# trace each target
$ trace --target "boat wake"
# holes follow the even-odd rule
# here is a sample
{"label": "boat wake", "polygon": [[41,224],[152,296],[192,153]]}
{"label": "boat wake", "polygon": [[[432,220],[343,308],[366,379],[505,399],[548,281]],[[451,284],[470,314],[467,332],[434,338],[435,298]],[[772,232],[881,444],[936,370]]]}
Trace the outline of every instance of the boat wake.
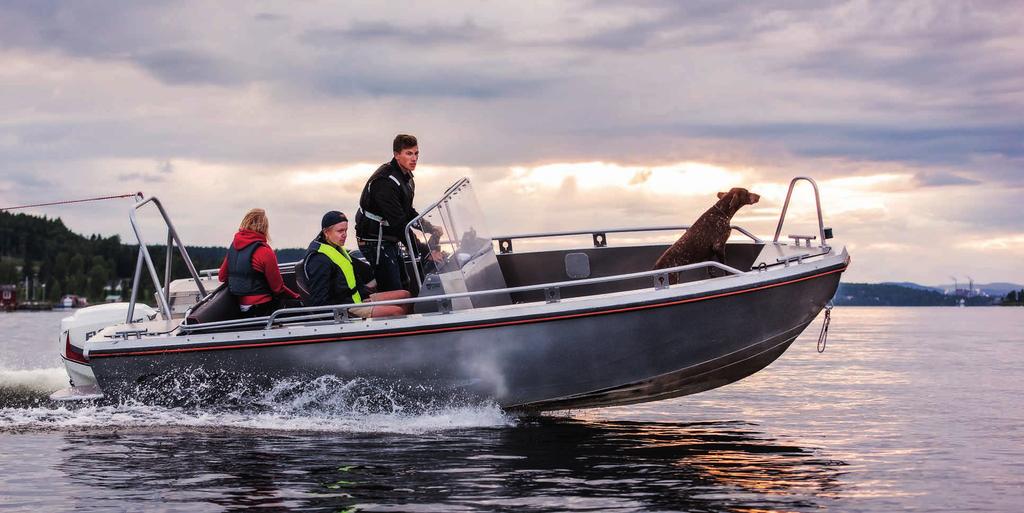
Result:
{"label": "boat wake", "polygon": [[154,387],[139,387],[138,393],[118,402],[53,403],[47,398],[50,393],[66,385],[66,376],[62,368],[32,370],[0,370],[0,432],[25,432],[63,430],[88,431],[176,429],[259,430],[282,431],[370,433],[421,433],[454,429],[511,426],[517,421],[494,403],[471,399],[454,393],[437,393],[423,387],[361,379],[343,380],[333,376],[323,376],[310,380],[287,379],[275,382],[268,388],[255,388],[236,375],[235,386],[224,388],[224,380],[211,380],[191,373],[159,384],[166,401],[154,405],[147,393],[156,393]]}
{"label": "boat wake", "polygon": [[15,370],[0,368],[0,407],[15,406],[28,406],[47,402],[49,394],[61,388],[68,386],[68,377],[64,368],[55,367],[53,368],[23,369]]}

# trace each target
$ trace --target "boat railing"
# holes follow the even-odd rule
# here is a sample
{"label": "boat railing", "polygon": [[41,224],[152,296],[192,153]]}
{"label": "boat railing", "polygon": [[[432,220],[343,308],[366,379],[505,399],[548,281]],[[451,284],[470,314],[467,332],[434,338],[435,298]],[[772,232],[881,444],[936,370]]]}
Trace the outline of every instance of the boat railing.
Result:
{"label": "boat railing", "polygon": [[[512,253],[512,241],[525,239],[561,237],[583,235],[591,235],[595,247],[604,247],[608,245],[607,233],[635,233],[661,231],[684,231],[691,228],[687,225],[671,226],[637,227],[581,230],[554,232],[544,232],[498,236],[492,237],[492,241],[497,243],[500,254]],[[766,242],[741,226],[733,225],[731,229],[751,239],[755,243],[762,244]],[[293,262],[283,262],[279,264],[279,270],[283,273],[292,272],[299,261]],[[219,272],[219,268],[201,269],[198,274],[203,277],[214,277]]]}
{"label": "boat railing", "polygon": [[[808,177],[798,176],[791,180],[773,240],[775,244],[779,244],[779,239],[791,200],[795,185],[800,181],[806,181],[811,184],[814,193],[819,231],[820,242],[819,247],[824,249],[828,248],[826,240],[832,237],[832,230],[824,226],[821,206],[819,189],[814,179]],[[805,241],[809,248],[811,242],[810,241],[816,237],[805,235],[790,235],[790,238],[794,239],[794,243],[799,246],[801,240]]]}
{"label": "boat railing", "polygon": [[[605,247],[608,243],[607,235],[611,233],[632,233],[662,231],[680,231],[690,229],[687,225],[673,226],[639,227],[596,229],[532,233],[494,237],[490,240],[497,243],[499,254],[512,253],[512,241],[516,240],[584,235],[591,235],[595,247]],[[424,208],[418,216],[413,219],[405,226],[406,248],[415,248],[419,246],[413,244],[414,233],[413,228],[419,226],[423,219],[435,211],[439,211],[445,206],[447,201],[469,183],[469,179],[464,177],[453,183],[437,201]],[[419,267],[419,257],[415,251],[409,250],[410,256],[413,263],[412,270],[418,283],[422,283]],[[763,244],[764,241],[743,227],[731,225],[732,229],[748,237],[756,243]]]}
{"label": "boat railing", "polygon": [[[140,194],[139,199],[129,211],[129,218],[132,229],[140,248],[135,268],[131,295],[127,315],[126,322],[131,323],[134,317],[134,311],[137,300],[143,264],[145,263],[156,290],[156,298],[161,312],[166,319],[171,319],[170,298],[170,287],[173,251],[176,247],[201,295],[206,296],[206,290],[185,246],[181,241],[175,228],[160,201],[155,196],[144,200]],[[140,208],[151,203],[156,206],[167,228],[167,238],[164,275],[164,281],[160,280],[151,255],[142,235],[137,218],[136,213]]]}
{"label": "boat railing", "polygon": [[[565,288],[599,284],[648,277],[652,278],[652,285],[655,290],[668,288],[670,283],[669,277],[675,273],[704,268],[716,268],[732,275],[741,275],[745,272],[715,261],[706,261],[682,266],[603,277],[557,282],[489,290],[455,293],[433,296],[371,302],[365,306],[403,305],[421,303],[436,303],[439,314],[453,313],[452,302],[457,299],[479,297],[489,295],[518,293],[543,290],[547,304],[561,302],[561,289]],[[269,316],[260,318],[220,321],[180,326],[181,333],[188,333],[216,329],[251,326],[269,330],[277,323],[289,323],[305,321],[325,321],[337,323],[350,321],[349,309],[358,306],[353,304],[341,304],[324,306],[287,308],[276,311]]]}
{"label": "boat railing", "polygon": [[[598,229],[550,232],[542,232],[492,237],[492,240],[498,243],[498,249],[501,254],[513,253],[512,240],[586,235],[591,235],[594,247],[605,247],[609,244],[607,234],[614,233],[632,233],[662,231],[684,231],[689,229],[690,225],[680,225],[676,226],[666,226],[644,227]],[[730,228],[748,237],[755,243],[763,244],[764,241],[741,226],[734,226]]]}

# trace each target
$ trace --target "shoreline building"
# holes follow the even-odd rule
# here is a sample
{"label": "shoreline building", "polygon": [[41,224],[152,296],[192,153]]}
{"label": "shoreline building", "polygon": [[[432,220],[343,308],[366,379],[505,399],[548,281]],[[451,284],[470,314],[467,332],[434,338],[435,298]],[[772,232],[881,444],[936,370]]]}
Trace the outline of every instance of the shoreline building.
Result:
{"label": "shoreline building", "polygon": [[0,285],[0,311],[12,311],[16,309],[18,304],[17,301],[17,285]]}

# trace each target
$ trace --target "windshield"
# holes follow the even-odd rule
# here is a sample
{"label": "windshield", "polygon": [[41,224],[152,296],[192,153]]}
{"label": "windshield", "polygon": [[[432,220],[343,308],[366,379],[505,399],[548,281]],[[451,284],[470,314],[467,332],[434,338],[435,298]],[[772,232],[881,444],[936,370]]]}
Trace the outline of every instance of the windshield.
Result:
{"label": "windshield", "polygon": [[[447,190],[441,201],[422,214],[422,219],[435,228],[434,233],[428,233],[425,244],[421,244],[419,254],[422,272],[421,279],[428,290],[431,285],[440,284],[444,293],[470,292],[505,288],[506,284],[493,249],[490,232],[487,228],[484,216],[469,180],[464,177]],[[454,309],[510,304],[511,300],[508,294],[495,294],[453,301]]]}

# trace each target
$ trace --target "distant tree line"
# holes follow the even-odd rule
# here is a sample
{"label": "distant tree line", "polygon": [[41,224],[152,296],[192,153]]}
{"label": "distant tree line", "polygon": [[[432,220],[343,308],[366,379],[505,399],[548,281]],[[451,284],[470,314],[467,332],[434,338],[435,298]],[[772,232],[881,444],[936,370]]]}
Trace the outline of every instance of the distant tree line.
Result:
{"label": "distant tree line", "polygon": [[1024,289],[1016,291],[1010,291],[1002,300],[1000,304],[1004,306],[1024,306]]}
{"label": "distant tree line", "polygon": [[956,306],[962,298],[967,306],[980,306],[998,304],[998,300],[992,297],[978,296],[963,298],[959,296],[947,295],[934,290],[919,289],[890,284],[841,283],[833,300],[835,305],[860,306]]}
{"label": "distant tree line", "polygon": [[[92,302],[101,302],[121,284],[121,297],[127,300],[138,254],[138,245],[123,244],[118,235],[107,237],[96,235],[85,237],[69,230],[59,218],[50,218],[0,211],[0,284],[18,284],[21,302],[33,297],[42,300],[56,302],[65,294],[74,294],[88,298]],[[209,247],[187,246],[187,251],[197,270],[219,267],[226,252],[226,247]],[[163,276],[166,246],[152,244],[149,249],[161,280]],[[172,278],[188,277],[187,268],[175,250],[172,260]],[[146,273],[141,281],[139,298],[152,298],[156,289]],[[301,250],[284,250],[278,252],[283,262],[301,258]]]}

